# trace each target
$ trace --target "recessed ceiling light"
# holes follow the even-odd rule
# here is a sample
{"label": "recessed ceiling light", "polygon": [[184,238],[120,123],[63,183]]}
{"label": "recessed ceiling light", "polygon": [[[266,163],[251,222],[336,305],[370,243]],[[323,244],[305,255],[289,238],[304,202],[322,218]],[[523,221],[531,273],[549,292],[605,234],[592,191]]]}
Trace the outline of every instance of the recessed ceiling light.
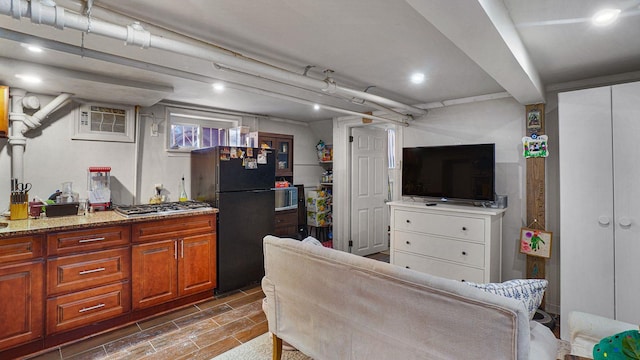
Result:
{"label": "recessed ceiling light", "polygon": [[39,53],[43,52],[43,49],[39,46],[31,44],[22,43],[21,45],[30,51],[35,53]]}
{"label": "recessed ceiling light", "polygon": [[39,83],[43,80],[37,76],[33,75],[25,74],[16,74],[15,77],[20,79],[26,82],[31,83]]}
{"label": "recessed ceiling light", "polygon": [[415,73],[411,75],[411,82],[415,84],[419,84],[423,82],[424,82],[425,76],[423,73]]}
{"label": "recessed ceiling light", "polygon": [[320,110],[320,105],[318,104],[314,104],[313,107],[314,110],[316,111]]}
{"label": "recessed ceiling light", "polygon": [[212,85],[214,89],[214,90],[218,91],[222,91],[226,88],[225,87],[224,83],[218,82],[217,82]]}
{"label": "recessed ceiling light", "polygon": [[592,23],[597,26],[606,26],[611,24],[615,22],[621,12],[621,9],[614,9],[608,8],[610,9],[604,9],[599,11],[593,15],[592,19]]}

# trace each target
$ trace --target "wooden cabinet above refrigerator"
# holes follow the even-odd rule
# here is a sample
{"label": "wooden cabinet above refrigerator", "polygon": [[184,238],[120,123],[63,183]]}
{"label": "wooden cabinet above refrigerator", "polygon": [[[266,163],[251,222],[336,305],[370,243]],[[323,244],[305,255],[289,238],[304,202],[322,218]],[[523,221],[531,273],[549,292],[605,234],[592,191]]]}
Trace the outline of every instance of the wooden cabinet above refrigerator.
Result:
{"label": "wooden cabinet above refrigerator", "polygon": [[264,144],[275,151],[275,156],[276,166],[275,175],[278,180],[282,177],[288,178],[287,180],[292,181],[293,173],[293,135],[289,135],[263,132],[258,132],[258,147],[262,147]]}

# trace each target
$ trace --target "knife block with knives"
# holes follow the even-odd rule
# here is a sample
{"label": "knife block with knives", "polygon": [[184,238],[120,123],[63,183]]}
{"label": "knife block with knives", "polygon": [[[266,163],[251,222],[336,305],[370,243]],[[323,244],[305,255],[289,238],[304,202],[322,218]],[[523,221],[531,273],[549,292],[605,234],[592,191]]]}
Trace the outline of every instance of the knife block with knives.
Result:
{"label": "knife block with knives", "polygon": [[20,190],[17,183],[17,179],[11,179],[11,185],[10,210],[10,220],[15,220],[28,219],[28,192],[24,189]]}

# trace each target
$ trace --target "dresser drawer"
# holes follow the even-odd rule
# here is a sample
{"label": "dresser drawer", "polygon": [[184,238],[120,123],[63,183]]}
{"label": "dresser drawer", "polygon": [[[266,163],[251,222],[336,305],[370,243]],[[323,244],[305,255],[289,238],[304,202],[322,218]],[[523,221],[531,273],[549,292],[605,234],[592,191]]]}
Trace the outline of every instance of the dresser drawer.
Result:
{"label": "dresser drawer", "polygon": [[216,229],[216,220],[215,215],[200,215],[162,220],[158,220],[141,223],[132,224],[132,236],[134,242],[144,242],[162,240],[206,233],[213,233]]}
{"label": "dresser drawer", "polygon": [[50,259],[47,262],[48,284],[48,296],[69,292],[81,290],[130,278],[131,268],[130,252],[129,248],[120,248],[111,250],[99,251],[86,254],[73,255]]}
{"label": "dresser drawer", "polygon": [[479,269],[425,257],[418,255],[401,252],[394,252],[394,264],[400,266],[421,272],[445,278],[461,281],[484,282],[484,271]]}
{"label": "dresser drawer", "polygon": [[130,243],[130,226],[116,226],[82,230],[77,230],[52,233],[47,235],[48,247],[48,255],[54,255],[68,254],[76,252],[84,252],[94,250],[101,250],[105,248],[125,245]]}
{"label": "dresser drawer", "polygon": [[455,262],[477,267],[484,267],[485,245],[478,243],[468,242],[421,234],[396,231],[394,235],[393,249],[433,257]]}
{"label": "dresser drawer", "polygon": [[130,309],[130,283],[128,281],[109,285],[71,294],[48,299],[46,308],[47,322],[46,330],[48,334],[69,330],[127,313]]}
{"label": "dresser drawer", "polygon": [[43,256],[43,251],[44,235],[38,235],[36,236],[15,237],[6,239],[0,239],[0,264],[16,261],[27,260]]}
{"label": "dresser drawer", "polygon": [[425,213],[401,210],[394,210],[394,230],[400,230],[425,233],[442,236],[453,237],[471,241],[484,242],[485,231],[484,226],[484,220],[479,218]]}

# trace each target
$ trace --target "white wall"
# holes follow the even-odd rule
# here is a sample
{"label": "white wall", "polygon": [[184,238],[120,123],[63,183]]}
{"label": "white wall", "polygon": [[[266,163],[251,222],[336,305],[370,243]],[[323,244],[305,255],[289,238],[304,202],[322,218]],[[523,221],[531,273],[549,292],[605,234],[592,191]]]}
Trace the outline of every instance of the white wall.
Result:
{"label": "white wall", "polygon": [[[71,104],[60,109],[47,119],[39,129],[29,131],[24,135],[28,138],[24,159],[25,180],[34,184],[30,194],[45,198],[60,188],[63,181],[72,181],[74,190],[86,198],[87,182],[87,169],[91,166],[111,166],[112,197],[115,204],[147,203],[153,194],[155,183],[162,183],[170,200],[175,201],[178,197],[180,179],[184,173],[188,195],[190,191],[190,163],[188,154],[170,154],[165,151],[166,131],[164,105],[141,109],[142,114],[153,114],[154,118],[145,115],[141,117],[138,126],[139,135],[138,142],[134,143],[71,140],[76,104]],[[322,169],[318,164],[315,147],[320,137],[313,132],[316,126],[320,129],[326,125],[331,132],[331,122],[319,122],[313,128],[306,123],[284,120],[272,120],[243,115],[243,123],[250,126],[252,131],[256,130],[294,135],[294,183],[314,186],[318,185]],[[0,139],[0,193],[7,196],[0,196],[0,212],[8,211],[11,173],[11,155],[7,139]],[[151,137],[151,125],[153,121],[159,123],[159,136]],[[48,103],[53,97],[38,95],[42,105]]]}
{"label": "white wall", "polygon": [[[524,106],[511,98],[470,103],[433,109],[424,117],[415,121],[408,127],[399,129],[398,147],[479,143],[496,143],[496,194],[508,195],[508,208],[503,217],[502,280],[526,277],[526,257],[519,252],[520,227],[527,226],[526,221],[526,164],[522,154],[522,138],[525,134],[524,121],[525,111]],[[558,244],[554,239],[552,257],[547,266],[547,277],[550,281],[550,286],[547,292],[546,303],[548,311],[557,312],[559,304],[559,269]],[[346,213],[336,208],[336,203],[344,205],[342,197],[346,190],[343,184],[334,183],[334,245],[343,243],[338,237],[347,233],[339,223]],[[347,168],[348,164],[342,160],[340,155],[336,155],[334,180],[343,178],[337,172]],[[340,128],[346,122],[338,120],[335,124],[334,135],[336,139],[343,137]],[[334,150],[344,151],[347,144],[334,144]],[[554,202],[550,207],[556,207]],[[553,155],[553,145],[551,149]]]}
{"label": "white wall", "polygon": [[[522,155],[522,138],[525,133],[524,121],[525,107],[510,97],[496,100],[478,102],[440,108],[431,109],[426,117],[403,131],[403,146],[440,145],[475,143],[496,143],[496,194],[508,195],[508,208],[503,218],[502,275],[503,280],[526,277],[526,256],[519,252],[520,228],[526,225],[526,162]],[[550,282],[546,295],[546,309],[551,312],[558,313],[560,301],[559,266],[559,243],[555,237],[552,244],[552,258],[547,262],[546,277]],[[557,195],[556,172],[547,173],[548,188],[547,195],[547,208],[551,211],[547,212],[546,229],[553,232],[558,223],[558,209]],[[547,168],[557,163],[557,143],[555,133],[557,114],[557,105],[551,103],[546,108],[547,134],[550,135],[550,156],[546,161]]]}
{"label": "white wall", "polygon": [[[111,179],[112,197],[115,203],[130,203],[132,198],[133,171],[135,162],[134,153],[135,147],[133,143],[102,142],[79,140],[70,140],[73,133],[73,121],[76,111],[77,104],[72,103],[63,107],[44,120],[42,126],[26,133],[27,140],[24,157],[24,180],[34,185],[29,194],[31,198],[36,195],[44,199],[61,187],[61,182],[72,181],[74,191],[79,193],[81,198],[87,198],[87,172],[89,166],[112,166]],[[10,188],[11,168],[10,148],[7,139],[1,139],[0,144],[0,193],[7,196],[0,196],[0,212],[8,208],[8,204]],[[38,95],[41,105],[47,104],[53,97]]]}

